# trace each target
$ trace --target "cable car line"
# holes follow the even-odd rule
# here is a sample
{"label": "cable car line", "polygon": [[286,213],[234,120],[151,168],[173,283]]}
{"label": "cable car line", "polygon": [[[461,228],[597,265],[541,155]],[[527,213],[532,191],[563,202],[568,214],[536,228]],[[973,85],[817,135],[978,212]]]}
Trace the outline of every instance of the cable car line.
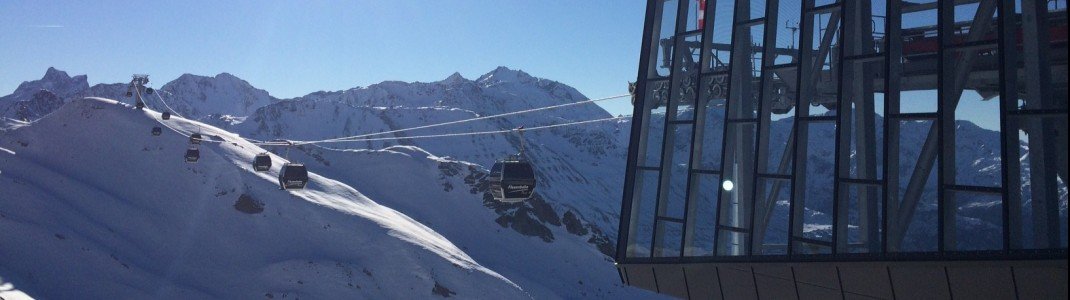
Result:
{"label": "cable car line", "polygon": [[316,141],[293,141],[297,144],[312,144],[324,142],[346,141],[352,139],[358,139],[373,136],[423,129],[443,126],[457,124],[474,121],[501,117],[533,112],[583,104],[592,103],[631,96],[631,94],[625,94],[608,97],[581,101],[530,109],[505,113],[493,115],[476,117],[472,118],[446,122],[387,131],[359,135],[335,138]]}
{"label": "cable car line", "polygon": [[453,133],[429,135],[412,136],[404,137],[393,137],[371,138],[352,140],[340,140],[332,141],[328,140],[311,142],[306,142],[303,144],[337,143],[344,142],[377,141],[433,138],[477,135],[498,134],[522,131],[528,131],[561,127],[608,121],[630,118],[630,115],[621,116],[606,118],[573,122],[549,125],[518,129],[511,129],[473,132]]}

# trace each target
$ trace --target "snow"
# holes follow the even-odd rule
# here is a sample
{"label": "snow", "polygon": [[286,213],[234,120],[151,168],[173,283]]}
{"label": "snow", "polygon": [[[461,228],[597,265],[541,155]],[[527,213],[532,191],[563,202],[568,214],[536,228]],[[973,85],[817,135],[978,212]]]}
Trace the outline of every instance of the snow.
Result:
{"label": "snow", "polygon": [[[379,204],[346,184],[313,173],[307,190],[280,191],[273,177],[281,165],[279,156],[270,173],[253,173],[249,161],[263,150],[224,131],[176,117],[167,122],[172,127],[221,138],[226,142],[201,145],[202,157],[197,164],[187,164],[180,159],[188,139],[170,130],[155,138],[147,131],[160,120],[158,112],[135,110],[111,100],[92,98],[73,102],[29,126],[0,133],[0,147],[13,150],[0,152],[0,242],[0,274],[31,295],[47,298],[246,298],[258,297],[305,298],[396,298],[429,297],[436,286],[446,287],[460,297],[491,298],[529,298],[518,285],[482,265],[436,231],[395,210]],[[238,195],[246,195],[263,205],[263,211],[252,215],[233,209]]]}
{"label": "snow", "polygon": [[493,208],[513,209],[515,207],[485,200],[477,180],[466,182],[488,171],[479,165],[436,156],[415,146],[393,146],[378,150],[335,150],[318,147],[303,147],[301,151],[291,151],[291,157],[332,178],[351,183],[365,194],[434,228],[486,266],[492,268],[523,287],[536,299],[563,298],[649,298],[655,295],[633,288],[624,288],[615,269],[611,267],[612,261],[587,243],[591,233],[583,235],[570,233],[560,226],[549,226],[555,239],[550,244],[537,237],[520,235],[495,222],[501,217]]}

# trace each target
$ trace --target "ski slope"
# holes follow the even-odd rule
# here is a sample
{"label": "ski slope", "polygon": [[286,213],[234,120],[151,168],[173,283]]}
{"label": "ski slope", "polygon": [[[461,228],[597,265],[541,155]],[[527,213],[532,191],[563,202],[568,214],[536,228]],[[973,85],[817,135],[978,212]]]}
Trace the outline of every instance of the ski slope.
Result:
{"label": "ski slope", "polygon": [[[250,160],[264,150],[229,133],[209,126],[175,117],[165,122],[164,135],[153,137],[149,130],[160,122],[158,113],[149,110],[139,111],[112,100],[88,98],[74,101],[38,121],[0,133],[0,246],[0,274],[31,296],[47,298],[425,298],[441,296],[505,299],[530,297],[520,286],[478,263],[442,235],[406,215],[379,204],[349,186],[311,172],[307,190],[279,191],[275,178],[283,159],[274,155],[271,172],[253,173]],[[213,142],[202,144],[200,162],[191,165],[181,160],[189,139],[175,131],[199,132]]]}

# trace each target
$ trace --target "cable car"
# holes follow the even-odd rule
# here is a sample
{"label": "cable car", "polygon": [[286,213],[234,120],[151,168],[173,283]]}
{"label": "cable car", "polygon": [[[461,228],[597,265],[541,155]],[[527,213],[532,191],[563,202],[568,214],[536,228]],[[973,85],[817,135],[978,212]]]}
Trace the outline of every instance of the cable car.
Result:
{"label": "cable car", "polygon": [[150,95],[154,93],[154,89],[150,87],[151,88],[146,88],[146,94],[149,94]]}
{"label": "cable car", "polygon": [[162,134],[162,128],[157,126],[152,129],[152,135],[154,136],[158,136]]}
{"label": "cable car", "polygon": [[267,171],[271,168],[272,162],[270,156],[266,153],[262,153],[257,155],[256,155],[253,161],[253,166],[254,170],[260,172]]}
{"label": "cable car", "polygon": [[304,164],[289,163],[285,163],[282,167],[278,177],[279,179],[280,188],[285,189],[303,189],[306,185],[308,181],[308,174]]}
{"label": "cable car", "polygon": [[169,120],[171,116],[171,113],[169,112],[163,112],[162,115],[162,119],[165,120]]}
{"label": "cable car", "polygon": [[185,161],[188,163],[196,163],[199,159],[199,149],[193,146],[191,146],[191,147],[187,149],[185,156]]}
{"label": "cable car", "polygon": [[133,95],[131,91],[127,91],[125,95],[127,97],[132,97]]}
{"label": "cable car", "polygon": [[198,133],[194,133],[190,135],[190,143],[193,144],[200,144],[203,139],[202,135]]}
{"label": "cable car", "polygon": [[510,203],[522,202],[528,199],[533,195],[536,184],[533,168],[529,162],[518,155],[495,162],[488,176],[489,188],[493,197],[499,202]]}
{"label": "cable car", "polygon": [[145,106],[145,104],[141,101],[137,101],[135,105],[136,108],[140,110],[144,108]]}

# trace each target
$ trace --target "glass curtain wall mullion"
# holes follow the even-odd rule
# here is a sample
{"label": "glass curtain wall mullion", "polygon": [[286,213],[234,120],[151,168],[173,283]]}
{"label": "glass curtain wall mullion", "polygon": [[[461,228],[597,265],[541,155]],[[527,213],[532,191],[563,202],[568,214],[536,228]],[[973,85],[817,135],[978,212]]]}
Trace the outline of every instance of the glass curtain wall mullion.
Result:
{"label": "glass curtain wall mullion", "polygon": [[[1001,140],[1000,138],[1001,155],[1000,159],[1003,164],[1001,172],[1001,186],[1003,187],[1001,211],[1002,241],[1001,249],[1005,252],[1012,248],[1012,231],[1016,228],[1011,225],[1011,218],[1012,204],[1020,201],[1019,193],[1021,178],[1016,175],[1020,173],[1017,163],[1011,161],[1011,159],[1017,160],[1019,153],[1014,140],[1016,136],[1009,133],[1011,129],[1009,125],[1008,112],[1012,110],[1014,105],[1017,91],[1011,90],[1017,87],[1017,70],[1015,61],[1018,54],[1016,34],[1016,23],[1015,3],[1011,1],[1000,1],[998,25],[998,35],[1000,59],[999,71],[1000,75],[999,89],[1000,105],[999,109]],[[1011,77],[1007,74],[1016,74]]]}
{"label": "glass curtain wall mullion", "polygon": [[898,59],[901,55],[901,45],[897,41],[901,40],[901,3],[897,0],[886,0],[886,10],[884,43],[886,51],[885,52],[884,69],[886,73],[884,78],[885,94],[884,108],[885,116],[883,120],[883,137],[884,143],[883,148],[882,193],[883,198],[881,210],[880,238],[881,242],[880,253],[888,253],[888,239],[890,211],[896,208],[891,205],[892,199],[898,199],[898,187],[894,193],[889,188],[898,185],[898,174],[892,179],[891,166],[897,166],[898,164],[892,151],[898,152],[898,138],[893,138],[893,133],[897,136],[898,126],[892,127],[892,116],[899,113],[899,86],[897,80],[892,80],[901,74],[901,69],[898,63],[892,63],[892,59]]}
{"label": "glass curtain wall mullion", "polygon": [[[738,166],[734,160],[729,168],[729,157],[737,157],[739,150],[736,143],[732,142],[740,132],[742,128],[726,121],[724,128],[721,162],[722,173],[720,178],[723,182],[718,189],[719,195],[717,203],[718,226],[738,226],[744,222],[739,220],[741,205],[748,201],[739,201],[738,197],[728,198],[734,194],[738,195],[740,190],[746,187],[734,188],[741,185],[739,181]],[[728,72],[729,76],[728,80],[729,88],[726,94],[725,120],[739,118],[740,112],[747,106],[736,99],[743,99],[740,95],[747,91],[738,85],[743,73],[749,77],[753,69],[752,62],[749,57],[753,50],[750,31],[737,26],[732,26],[731,48],[732,48]],[[745,237],[742,233],[734,232],[728,232],[718,229],[716,234],[714,255],[740,256],[746,253]],[[748,0],[736,0],[733,9],[733,25],[741,20],[749,19],[750,4]]]}
{"label": "glass curtain wall mullion", "polygon": [[[1066,149],[1067,139],[1067,114],[1054,116],[1032,116],[1010,119],[1012,128],[1007,134],[1015,133],[1014,148],[1019,148],[1026,160],[1007,162],[1021,171],[1016,176],[1022,177],[1021,190],[1013,191],[1019,194],[1011,205],[1012,249],[1042,249],[1065,248],[1067,244],[1066,215],[1057,209],[1066,199],[1067,165]],[[1067,108],[1066,57],[1066,41],[1058,43],[1049,28],[1061,25],[1065,29],[1067,11],[1065,5],[1060,9],[1048,5],[1048,1],[1034,0],[1018,0],[1021,10],[1019,30],[1022,42],[1021,51],[1026,55],[1015,57],[1014,63],[1021,83],[1014,99],[1016,113],[1022,110],[1035,111],[1063,111]]]}
{"label": "glass curtain wall mullion", "polygon": [[[801,80],[796,133],[795,174],[791,227],[792,237],[821,240],[825,240],[831,244],[834,227],[835,184],[836,172],[835,162],[830,164],[822,162],[829,157],[836,158],[836,131],[840,74],[838,65],[842,54],[838,47],[842,42],[842,25],[841,4],[818,12],[813,10],[813,2],[809,2],[803,14],[804,27],[802,39],[800,76]],[[803,243],[809,247],[791,246],[793,255],[831,253],[832,249],[819,244]],[[829,173],[818,174],[824,170]]]}
{"label": "glass curtain wall mullion", "polygon": [[[658,63],[660,58],[667,57],[671,58],[672,51],[664,48],[663,37],[667,35],[670,41],[675,34],[676,14],[678,10],[677,0],[653,1],[648,5],[647,20],[644,30],[644,47],[641,62],[642,67],[640,73],[637,93],[641,95],[641,100],[636,110],[641,119],[640,124],[632,127],[641,129],[635,144],[635,160],[628,163],[640,166],[661,166],[662,136],[666,119],[658,120],[656,115],[660,112],[663,119],[668,101],[669,82],[649,78],[661,78],[669,75],[670,67],[665,67],[663,71],[659,69]],[[653,235],[656,226],[654,222],[659,172],[634,169],[631,182],[626,187],[626,204],[622,206],[622,212],[626,205],[629,210],[627,226],[620,226],[627,229],[627,239],[623,249],[618,250],[626,257],[652,256]]]}
{"label": "glass curtain wall mullion", "polygon": [[[761,80],[760,85],[758,126],[756,155],[757,155],[756,167],[758,171],[754,173],[751,219],[750,251],[752,255],[787,255],[788,233],[788,224],[774,221],[787,219],[790,210],[777,205],[782,201],[791,203],[791,162],[795,118],[788,118],[789,114],[794,114],[794,99],[797,95],[797,70],[798,52],[794,35],[798,28],[791,25],[791,20],[798,24],[803,4],[798,0],[771,0],[766,3],[766,9],[763,57]],[[791,29],[791,34],[787,35],[791,41],[786,43],[781,40],[782,32]],[[786,61],[778,59],[783,54],[790,59]],[[776,68],[781,61],[788,67]],[[785,26],[782,30],[779,25],[782,20]],[[774,177],[760,175],[768,174]]]}
{"label": "glass curtain wall mullion", "polygon": [[[708,193],[709,182],[708,178],[714,176],[702,169],[701,164],[703,157],[704,131],[707,120],[707,106],[710,101],[709,96],[703,89],[707,86],[704,82],[706,78],[702,73],[701,67],[698,76],[698,90],[695,94],[694,103],[694,123],[691,146],[691,158],[689,164],[687,190],[687,199],[685,204],[684,231],[681,247],[683,257],[712,255],[712,232],[704,231],[696,236],[696,230],[707,229],[716,223],[707,223],[717,214],[708,212],[700,215],[700,212],[711,207],[708,196],[713,193]],[[717,7],[717,0],[700,0],[697,14],[706,14],[697,17],[696,23],[703,22],[697,25],[702,36],[700,55],[700,64],[704,68],[711,59],[711,38],[715,22]],[[708,233],[711,248],[707,251],[704,247],[706,243],[698,240],[707,236],[701,233]]]}
{"label": "glass curtain wall mullion", "polygon": [[[850,252],[879,252],[882,245],[880,219],[882,204],[881,189],[871,186],[850,183],[848,179],[857,179],[875,181],[880,180],[882,166],[878,160],[878,149],[884,140],[877,138],[883,128],[877,126],[879,115],[883,113],[884,94],[884,43],[876,39],[877,9],[884,10],[884,0],[846,1],[843,5],[843,33],[841,37],[840,72],[841,79],[839,95],[837,126],[837,154],[834,231],[835,253]],[[867,59],[844,59],[848,57],[863,57]]]}
{"label": "glass curtain wall mullion", "polygon": [[[672,202],[675,198],[670,181],[675,165],[676,144],[678,127],[685,127],[689,125],[675,125],[671,123],[678,117],[679,103],[684,95],[683,82],[693,74],[698,74],[690,65],[691,61],[690,51],[684,47],[686,39],[680,33],[686,31],[689,0],[671,0],[676,2],[675,27],[673,36],[667,40],[672,44],[672,57],[669,65],[670,71],[670,87],[668,101],[664,121],[664,130],[661,157],[661,170],[659,178],[654,225],[651,241],[651,256],[656,257],[674,256],[671,250],[666,251],[667,246],[679,244],[678,240],[682,238],[682,232],[675,232],[676,227],[672,225],[662,225],[662,221],[656,218],[664,216],[677,217],[673,213],[682,203]],[[672,237],[677,238],[677,242],[673,242]],[[677,236],[666,236],[673,233]],[[690,146],[685,147],[690,151]],[[679,252],[674,255],[679,257]]]}
{"label": "glass curtain wall mullion", "polygon": [[792,174],[794,174],[790,189],[790,199],[788,207],[788,238],[787,253],[789,257],[795,255],[795,236],[801,236],[802,229],[802,217],[804,208],[801,204],[801,195],[805,193],[805,187],[800,187],[799,182],[805,183],[807,176],[805,172],[805,164],[799,161],[807,157],[807,151],[806,146],[799,146],[808,140],[808,132],[799,129],[806,128],[807,122],[804,117],[809,116],[809,99],[804,99],[803,95],[804,83],[808,83],[807,75],[812,66],[811,49],[810,45],[813,39],[812,22],[812,14],[813,0],[802,0],[801,5],[801,12],[799,28],[798,66],[795,78],[797,88],[794,95],[795,109],[794,118],[796,122],[792,129],[792,134],[795,138],[792,144],[792,161],[796,162],[793,166]]}

